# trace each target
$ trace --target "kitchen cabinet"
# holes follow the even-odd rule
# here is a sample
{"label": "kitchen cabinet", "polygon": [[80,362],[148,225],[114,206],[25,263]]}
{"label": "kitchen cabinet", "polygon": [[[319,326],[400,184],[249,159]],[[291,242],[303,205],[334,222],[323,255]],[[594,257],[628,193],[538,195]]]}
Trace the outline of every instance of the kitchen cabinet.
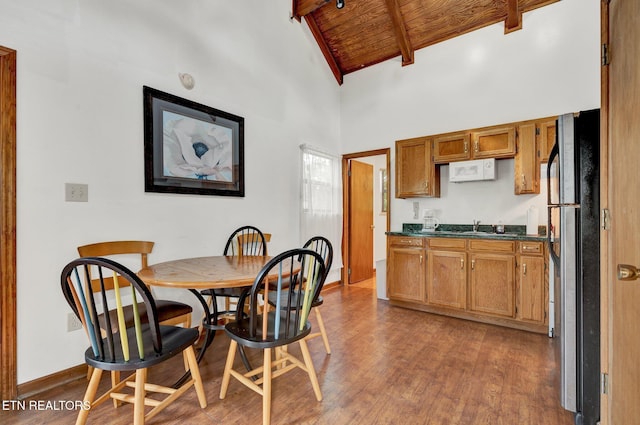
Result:
{"label": "kitchen cabinet", "polygon": [[470,274],[469,278],[470,308],[473,311],[509,317],[515,317],[515,241],[499,241],[475,239],[469,241]]}
{"label": "kitchen cabinet", "polygon": [[539,158],[540,163],[547,163],[552,149],[556,139],[556,121],[557,117],[552,117],[538,122],[537,126],[536,135],[538,140]]}
{"label": "kitchen cabinet", "polygon": [[466,306],[466,291],[467,269],[466,254],[464,251],[466,244],[464,239],[432,239],[428,241],[430,248],[427,253],[427,304],[465,310]]}
{"label": "kitchen cabinet", "polygon": [[470,300],[470,309],[473,311],[509,317],[514,317],[515,310],[514,299],[514,293],[515,281],[514,276],[516,258],[512,255],[483,253],[475,253],[470,255],[471,269],[469,282]]}
{"label": "kitchen cabinet", "polygon": [[500,126],[488,127],[469,131],[457,132],[434,136],[434,163],[439,164],[447,163],[464,160],[492,158],[507,158],[515,156],[516,152],[516,129],[515,125],[502,125]]}
{"label": "kitchen cabinet", "polygon": [[470,133],[466,131],[435,136],[433,140],[433,159],[435,164],[444,164],[456,161],[467,160],[471,158],[470,143]]}
{"label": "kitchen cabinet", "polygon": [[516,127],[513,125],[508,125],[504,126],[490,127],[483,130],[472,131],[471,134],[472,147],[471,152],[471,159],[498,158],[508,158],[513,157],[516,153]]}
{"label": "kitchen cabinet", "polygon": [[423,245],[425,238],[417,238],[388,236],[387,265],[387,297],[395,299],[405,301],[425,302],[426,276],[426,252]]}
{"label": "kitchen cabinet", "polygon": [[422,197],[440,197],[440,178],[439,169],[434,164],[432,150],[432,139],[427,137],[416,138],[396,141],[396,187],[395,196],[399,198]]}
{"label": "kitchen cabinet", "polygon": [[540,164],[538,160],[538,149],[536,145],[536,131],[537,127],[535,123],[531,122],[518,126],[517,153],[514,160],[514,192],[516,195],[525,194],[540,194]]}
{"label": "kitchen cabinet", "polygon": [[544,248],[542,242],[519,242],[518,272],[517,307],[517,319],[525,321],[530,321],[538,323],[544,323],[546,319],[546,311],[545,307],[548,302],[547,290],[548,282],[546,278],[546,268],[544,254]]}
{"label": "kitchen cabinet", "polygon": [[548,280],[546,274],[547,267],[544,243],[540,241],[523,241],[482,238],[410,237],[389,235],[388,240],[387,279],[388,295],[390,304],[445,315],[547,334],[548,300]]}

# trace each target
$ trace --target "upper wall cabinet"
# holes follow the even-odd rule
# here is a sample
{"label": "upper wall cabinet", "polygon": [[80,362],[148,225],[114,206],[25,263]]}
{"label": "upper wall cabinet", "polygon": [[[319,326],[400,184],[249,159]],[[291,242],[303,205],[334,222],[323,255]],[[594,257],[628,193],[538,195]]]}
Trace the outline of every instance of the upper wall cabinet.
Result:
{"label": "upper wall cabinet", "polygon": [[474,159],[495,158],[509,158],[515,156],[516,152],[516,128],[513,124],[507,126],[493,127],[479,131],[472,131],[472,156]]}
{"label": "upper wall cabinet", "polygon": [[440,197],[440,165],[463,160],[495,158],[514,158],[514,194],[540,194],[540,165],[547,161],[556,138],[555,117],[544,118],[423,137],[396,141],[396,198],[429,197]]}
{"label": "upper wall cabinet", "polygon": [[434,163],[440,164],[473,159],[496,158],[507,158],[515,156],[516,152],[516,127],[512,125],[489,127],[475,130],[445,134],[434,136]]}
{"label": "upper wall cabinet", "polygon": [[536,123],[527,123],[519,126],[518,129],[517,154],[514,161],[514,192],[516,195],[525,194],[540,194],[540,168],[538,160],[538,152],[536,144]]}
{"label": "upper wall cabinet", "polygon": [[434,166],[433,159],[432,149],[433,142],[431,137],[421,137],[419,138],[409,139],[396,141],[396,189],[395,194],[396,198],[427,197],[440,197],[440,177],[439,168]]}
{"label": "upper wall cabinet", "polygon": [[470,132],[456,132],[458,133],[453,133],[435,136],[433,140],[433,155],[434,163],[439,164],[470,159],[471,155],[470,148]]}
{"label": "upper wall cabinet", "polygon": [[550,153],[555,143],[556,137],[556,117],[552,117],[538,122],[537,127],[538,150],[539,154],[540,163],[547,163],[549,158]]}

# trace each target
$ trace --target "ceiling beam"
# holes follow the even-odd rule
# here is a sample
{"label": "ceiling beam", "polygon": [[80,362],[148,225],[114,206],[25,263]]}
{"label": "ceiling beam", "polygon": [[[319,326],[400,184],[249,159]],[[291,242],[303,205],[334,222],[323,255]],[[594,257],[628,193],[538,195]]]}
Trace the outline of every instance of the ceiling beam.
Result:
{"label": "ceiling beam", "polygon": [[332,0],[293,0],[292,13],[293,17],[300,21],[300,17],[306,16],[330,2]]}
{"label": "ceiling beam", "polygon": [[312,14],[304,16],[304,17],[307,24],[323,55],[336,79],[341,86],[343,82],[343,75],[329,47],[323,37]]}
{"label": "ceiling beam", "polygon": [[385,0],[393,25],[396,40],[402,55],[402,65],[405,66],[414,63],[414,51],[409,40],[405,25],[397,0]]}
{"label": "ceiling beam", "polygon": [[507,0],[506,4],[507,12],[507,16],[505,20],[505,34],[518,30],[522,29],[522,14],[519,8],[519,0]]}

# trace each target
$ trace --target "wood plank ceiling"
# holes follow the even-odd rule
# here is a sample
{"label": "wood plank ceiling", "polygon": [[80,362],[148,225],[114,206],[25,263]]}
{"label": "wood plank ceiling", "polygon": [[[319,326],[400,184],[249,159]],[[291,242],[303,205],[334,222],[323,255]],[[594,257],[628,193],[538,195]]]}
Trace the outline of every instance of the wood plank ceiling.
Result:
{"label": "wood plank ceiling", "polygon": [[560,0],[344,0],[344,8],[336,8],[336,0],[293,0],[292,16],[299,21],[304,17],[338,83],[342,84],[344,75],[395,57],[401,57],[403,66],[414,63],[414,51],[468,32],[503,21],[505,26],[505,34],[522,28],[522,14]]}

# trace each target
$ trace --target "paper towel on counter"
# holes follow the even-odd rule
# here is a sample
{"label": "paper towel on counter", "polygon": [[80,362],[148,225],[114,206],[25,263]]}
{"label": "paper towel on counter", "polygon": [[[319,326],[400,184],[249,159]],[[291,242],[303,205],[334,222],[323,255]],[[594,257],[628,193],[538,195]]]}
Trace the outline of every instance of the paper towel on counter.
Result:
{"label": "paper towel on counter", "polygon": [[527,212],[527,216],[526,235],[538,235],[538,218],[539,220],[538,208],[535,206],[531,206]]}

